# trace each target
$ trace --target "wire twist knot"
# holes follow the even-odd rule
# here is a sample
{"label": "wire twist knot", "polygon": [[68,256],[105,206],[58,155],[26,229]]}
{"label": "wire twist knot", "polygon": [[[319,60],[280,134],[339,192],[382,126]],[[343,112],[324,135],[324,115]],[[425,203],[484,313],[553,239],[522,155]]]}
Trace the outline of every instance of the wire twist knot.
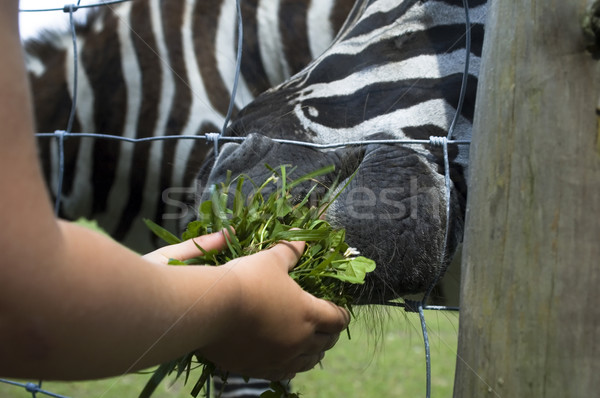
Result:
{"label": "wire twist knot", "polygon": [[76,12],[79,8],[79,6],[75,4],[66,4],[63,8],[63,12],[66,13],[71,13]]}
{"label": "wire twist knot", "polygon": [[216,133],[212,132],[214,133],[206,133],[205,135],[207,142],[212,142],[214,147],[214,153],[215,159],[218,155],[219,149],[219,140],[221,136],[221,134],[220,133]]}
{"label": "wire twist knot", "polygon": [[423,305],[422,301],[408,300],[404,300],[404,306],[405,312],[414,313],[419,313],[421,308],[423,307]]}
{"label": "wire twist knot", "polygon": [[216,133],[212,132],[214,133],[206,133],[205,136],[207,141],[209,142],[218,144],[221,135],[220,133]]}
{"label": "wire twist knot", "polygon": [[67,137],[69,133],[67,131],[63,130],[55,130],[54,133],[55,137],[62,140],[63,139]]}
{"label": "wire twist knot", "polygon": [[429,138],[430,144],[431,146],[442,147],[446,144],[447,144],[448,140],[447,137],[439,136],[430,136]]}
{"label": "wire twist knot", "polygon": [[29,382],[25,384],[24,388],[25,388],[27,392],[34,393],[40,392],[41,391],[41,387],[37,384],[32,382]]}

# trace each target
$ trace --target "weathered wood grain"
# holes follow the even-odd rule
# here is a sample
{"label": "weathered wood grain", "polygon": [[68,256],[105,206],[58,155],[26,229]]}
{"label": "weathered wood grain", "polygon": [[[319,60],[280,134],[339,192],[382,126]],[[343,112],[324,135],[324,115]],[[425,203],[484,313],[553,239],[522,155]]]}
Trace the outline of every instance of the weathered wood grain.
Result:
{"label": "weathered wood grain", "polygon": [[600,141],[596,108],[600,97],[598,63],[587,50],[581,25],[590,2],[583,0],[493,0],[489,14],[471,156],[470,188],[464,249],[458,357],[454,397],[504,397],[595,397],[600,389]]}

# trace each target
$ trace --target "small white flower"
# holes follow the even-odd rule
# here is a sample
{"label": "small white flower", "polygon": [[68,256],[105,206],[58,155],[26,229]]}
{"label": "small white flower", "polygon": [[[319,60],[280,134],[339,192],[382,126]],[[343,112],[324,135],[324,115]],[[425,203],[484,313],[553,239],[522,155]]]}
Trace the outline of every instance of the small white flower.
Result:
{"label": "small white flower", "polygon": [[351,247],[350,247],[345,251],[344,256],[344,257],[348,258],[351,257],[355,257],[360,255],[360,251],[358,249]]}

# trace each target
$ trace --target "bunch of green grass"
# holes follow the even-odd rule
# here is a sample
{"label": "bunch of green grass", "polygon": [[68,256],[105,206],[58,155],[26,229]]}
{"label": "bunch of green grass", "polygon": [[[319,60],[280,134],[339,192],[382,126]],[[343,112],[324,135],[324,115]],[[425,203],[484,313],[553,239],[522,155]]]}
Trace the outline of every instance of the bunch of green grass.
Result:
{"label": "bunch of green grass", "polygon": [[[278,170],[268,167],[272,174],[262,185],[256,185],[253,181],[242,176],[232,182],[230,177],[227,182],[215,187],[211,199],[202,203],[199,208],[198,219],[190,223],[180,239],[147,219],[146,224],[160,237],[168,243],[173,244],[224,229],[229,230],[226,249],[221,251],[207,250],[197,245],[202,255],[186,261],[170,260],[171,265],[221,265],[233,259],[252,254],[268,248],[283,240],[290,241],[307,241],[307,246],[298,263],[289,275],[306,291],[348,309],[352,315],[353,296],[347,292],[350,285],[364,283],[366,274],[375,269],[375,263],[371,260],[356,254],[345,241],[345,230],[335,229],[322,217],[329,205],[343,189],[330,188],[324,198],[315,206],[309,206],[309,199],[319,184],[314,185],[300,202],[295,204],[292,198],[292,189],[302,183],[313,181],[315,177],[333,171],[332,167],[321,169],[294,180],[289,180],[287,167],[281,166]],[[183,357],[158,367],[139,397],[150,397],[157,386],[168,374],[175,373],[177,378],[184,374],[186,383],[193,367],[201,367],[201,374],[191,393],[195,397],[202,391],[209,379],[217,370],[215,365],[192,352]],[[263,394],[263,398],[294,397],[299,395],[288,393],[285,387],[279,383],[273,383],[270,390]],[[242,187],[249,182],[255,188],[248,198],[244,197]],[[267,188],[275,187],[270,195],[263,194]],[[233,206],[227,206],[232,197]]]}

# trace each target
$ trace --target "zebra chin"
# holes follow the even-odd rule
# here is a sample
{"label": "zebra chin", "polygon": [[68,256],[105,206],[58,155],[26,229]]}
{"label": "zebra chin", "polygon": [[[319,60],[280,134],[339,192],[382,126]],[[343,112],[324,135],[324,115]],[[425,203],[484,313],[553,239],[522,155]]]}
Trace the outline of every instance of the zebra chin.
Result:
{"label": "zebra chin", "polygon": [[[462,236],[463,214],[455,190],[451,190],[451,217],[447,217],[446,187],[443,175],[435,162],[422,153],[403,146],[375,144],[324,151],[290,144],[278,143],[263,135],[252,134],[241,144],[226,144],[214,163],[200,174],[198,198],[201,202],[209,198],[212,186],[225,181],[229,172],[233,177],[243,174],[259,185],[272,174],[264,165],[292,165],[295,169],[289,178],[298,177],[325,166],[334,165],[336,172],[320,177],[321,184],[327,188],[337,180],[343,188],[324,216],[334,227],[345,228],[348,244],[377,263],[377,269],[367,277],[365,284],[353,289],[358,304],[378,304],[408,295],[427,291],[450,260]],[[293,195],[299,200],[305,196],[313,184],[307,183],[294,188]],[[250,195],[251,186],[247,183],[243,195]],[[323,188],[316,193],[317,199],[327,191]],[[445,226],[450,219],[447,238]]]}

